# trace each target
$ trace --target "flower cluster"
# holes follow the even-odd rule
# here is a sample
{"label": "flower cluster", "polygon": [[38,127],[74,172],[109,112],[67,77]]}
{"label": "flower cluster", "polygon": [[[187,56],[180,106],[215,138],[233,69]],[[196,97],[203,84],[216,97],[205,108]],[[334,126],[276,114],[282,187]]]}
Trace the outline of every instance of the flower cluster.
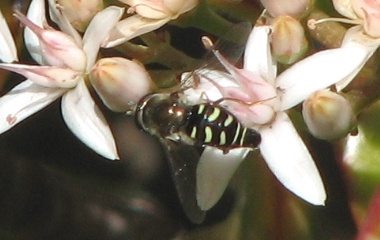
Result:
{"label": "flower cluster", "polygon": [[[262,141],[258,148],[261,155],[273,173],[284,186],[306,201],[316,205],[324,205],[326,198],[325,188],[313,158],[289,117],[289,111],[302,103],[304,120],[313,135],[319,138],[332,140],[346,136],[355,122],[355,114],[350,104],[340,93],[351,82],[380,45],[379,6],[375,1],[363,0],[333,0],[336,11],[349,19],[309,19],[307,30],[302,21],[312,8],[312,0],[296,0],[283,3],[279,0],[261,0],[265,9],[254,26],[245,45],[244,63],[242,68],[235,67],[215,48],[212,52],[225,69],[198,69],[194,71],[197,83],[183,91],[183,100],[190,106],[205,100],[218,103],[232,113],[244,125],[261,133]],[[145,95],[153,92],[156,87],[144,65],[139,60],[121,57],[102,57],[100,49],[121,48],[135,38],[158,29],[183,14],[194,11],[198,0],[119,0],[129,6],[124,14],[124,8],[113,5],[105,7],[101,1],[80,1],[80,6],[53,0],[49,0],[46,7],[44,0],[32,0],[26,16],[16,10],[14,15],[24,27],[24,41],[30,55],[35,61],[35,65],[19,63],[15,44],[4,17],[0,11],[0,68],[20,74],[26,79],[0,98],[0,133],[7,131],[17,124],[61,97],[62,116],[70,130],[85,144],[99,154],[108,159],[119,159],[116,144],[110,128],[90,93],[89,88],[95,90],[104,104],[112,111],[127,112]],[[232,149],[227,153],[215,147],[206,147],[197,168],[197,202],[201,210],[208,210],[218,201],[240,163],[252,149],[242,148]],[[305,31],[312,30],[328,21],[340,21],[356,24],[347,31],[339,48],[327,49],[310,53]],[[55,28],[48,25],[53,20]],[[139,50],[147,47],[140,45]]]}

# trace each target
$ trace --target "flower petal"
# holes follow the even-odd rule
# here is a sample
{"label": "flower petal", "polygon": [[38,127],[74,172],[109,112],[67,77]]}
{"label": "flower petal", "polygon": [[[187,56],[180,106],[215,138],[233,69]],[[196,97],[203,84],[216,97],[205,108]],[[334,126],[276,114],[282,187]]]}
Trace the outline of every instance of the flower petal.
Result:
{"label": "flower petal", "polygon": [[277,66],[275,62],[272,58],[269,43],[269,34],[271,30],[270,26],[255,26],[252,31],[248,39],[246,46],[244,58],[244,69],[248,70],[255,73],[259,75],[267,80],[269,84],[274,85],[274,81],[277,73]]}
{"label": "flower petal", "polygon": [[262,137],[262,141],[260,145],[261,154],[267,163],[269,167],[283,185],[291,191],[303,199],[315,205],[324,205],[326,195],[324,187],[318,171],[312,158],[306,147],[296,131],[291,121],[286,113],[278,113],[278,116],[271,126],[266,126],[259,130]]}
{"label": "flower petal", "polygon": [[[25,28],[24,31],[24,39],[26,47],[28,50],[31,56],[34,60],[40,64],[43,64],[42,50],[40,42],[36,34],[32,32],[29,28]],[[48,21],[46,21],[45,12],[45,1],[43,0],[33,0],[30,5],[27,14],[27,18],[35,24],[40,27],[43,28],[45,23]]]}
{"label": "flower petal", "polygon": [[214,206],[223,194],[230,181],[230,180],[237,168],[244,159],[251,149],[241,148],[231,150],[225,155],[221,150],[211,147],[206,147],[201,156],[197,169],[197,202],[201,210],[207,210]]}
{"label": "flower petal", "polygon": [[57,67],[43,66],[26,65],[20,64],[0,64],[0,68],[15,72],[19,74],[24,76],[32,81],[37,84],[45,87],[56,88],[70,88],[75,87],[79,79],[82,79],[81,73],[70,69]]}
{"label": "flower petal", "polygon": [[6,21],[1,11],[0,12],[0,47],[1,45],[0,49],[0,59],[4,62],[5,62],[9,63],[14,61],[18,61],[17,52],[17,51],[13,38]]}
{"label": "flower petal", "polygon": [[89,71],[95,63],[98,52],[101,44],[115,27],[122,15],[125,9],[118,7],[114,6],[110,6],[101,11],[96,14],[90,23],[83,37],[83,49],[86,54],[87,58],[87,65],[86,70]]}
{"label": "flower petal", "polygon": [[42,28],[38,26],[31,21],[24,15],[20,12],[17,11],[14,15],[25,27],[30,29],[38,38],[40,44],[42,59],[46,64],[54,66],[68,67],[72,69],[80,71],[84,69],[86,61],[85,55],[80,44],[80,47],[71,36],[63,32],[50,28]]}
{"label": "flower petal", "polygon": [[349,75],[335,84],[338,92],[340,91],[349,84],[352,80],[362,68],[367,61],[373,54],[376,51],[380,44],[380,39],[376,39],[369,36],[363,32],[363,28],[360,26],[355,26],[348,29],[343,40],[341,47],[351,47],[360,48],[367,53],[366,58],[362,59],[361,65],[357,67],[356,71],[354,71]]}
{"label": "flower petal", "polygon": [[169,18],[154,20],[142,17],[139,15],[133,15],[119,22],[116,27],[111,33],[109,37],[102,45],[102,47],[109,48],[123,43],[136,37],[146,33],[157,29],[162,26],[170,20]]}
{"label": "flower petal", "polygon": [[57,89],[47,88],[36,84],[29,80],[25,80],[14,88],[4,96],[0,98],[0,134],[8,130],[23,120],[42,109],[51,103],[63,94],[67,90],[63,89]]}
{"label": "flower petal", "polygon": [[112,160],[119,159],[116,148],[113,136],[109,127],[103,115],[95,104],[84,82],[85,81],[80,81],[77,86],[77,87],[67,92],[62,99],[62,114],[65,121],[71,131],[85,144],[96,152],[104,157]]}
{"label": "flower petal", "polygon": [[363,66],[363,61],[367,60],[368,52],[361,47],[346,47],[322,51],[314,54],[295,64],[283,72],[277,79],[277,87],[283,92],[281,110],[286,110],[298,104],[307,98],[312,93],[318,90],[321,90],[330,86],[345,78],[354,74]]}

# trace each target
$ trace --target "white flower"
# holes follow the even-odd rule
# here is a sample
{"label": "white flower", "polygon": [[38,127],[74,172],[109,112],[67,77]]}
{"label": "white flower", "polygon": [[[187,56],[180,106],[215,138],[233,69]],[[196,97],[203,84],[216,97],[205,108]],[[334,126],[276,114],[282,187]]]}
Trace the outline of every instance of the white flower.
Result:
{"label": "white flower", "polygon": [[[380,4],[375,0],[333,0],[334,6],[337,11],[349,19],[341,18],[328,18],[315,21],[314,19],[309,20],[308,24],[311,29],[315,28],[315,25],[330,21],[335,21],[344,23],[355,24],[355,26],[351,27],[346,33],[343,41],[340,48],[347,48],[352,50],[352,52],[347,52],[347,55],[341,57],[348,57],[350,66],[356,66],[348,76],[337,83],[336,86],[337,90],[339,91],[346,87],[357,74],[367,61],[373,54],[380,45]],[[348,60],[342,58],[337,60],[344,63]],[[331,67],[336,68],[337,66],[334,62]]]}
{"label": "white flower", "polygon": [[[277,73],[276,63],[272,59],[269,46],[270,26],[257,26],[252,31],[246,47],[244,69],[237,69],[232,66],[216,51],[216,55],[230,73],[230,75],[216,71],[200,72],[201,82],[198,88],[185,91],[190,103],[196,103],[200,101],[202,94],[206,94],[209,101],[216,101],[222,98],[228,99],[220,102],[229,110],[246,126],[256,129],[262,135],[262,141],[259,147],[260,152],[269,167],[283,185],[300,197],[309,202],[316,205],[323,205],[326,198],[325,190],[317,169],[310,154],[285,111],[301,102],[314,92],[326,88],[335,83],[352,75],[361,63],[351,61],[352,56],[363,57],[366,53],[360,48],[351,47],[328,50],[317,53],[297,63],[276,77]],[[224,191],[232,175],[240,163],[251,149],[233,149],[227,154],[216,148],[206,147],[198,165],[197,177],[198,204],[203,211],[211,208],[218,200]],[[227,100],[232,98],[240,101]]]}
{"label": "white flower", "polygon": [[137,13],[119,22],[114,30],[109,37],[103,44],[102,46],[107,48],[115,46],[141,35],[156,30],[171,20],[178,18],[178,16],[193,9],[198,4],[198,0],[119,0],[122,2],[130,6],[127,13]]}
{"label": "white flower", "polygon": [[[67,33],[49,29],[44,29],[40,26],[47,26],[45,15],[45,6],[43,0],[33,0],[28,11],[28,19],[20,13],[15,14],[25,26],[25,42],[33,58],[41,65],[7,64],[0,64],[0,68],[6,69],[24,75],[27,79],[4,96],[0,98],[0,133],[5,132],[26,118],[40,110],[58,98],[62,95],[62,112],[64,120],[72,132],[83,142],[99,154],[110,159],[117,159],[118,157],[114,140],[106,120],[91,97],[85,83],[85,78],[88,72],[94,64],[101,42],[116,24],[122,14],[123,10],[117,7],[109,7],[98,13],[91,22],[84,35],[83,41],[62,14],[51,4],[52,19],[57,20],[57,24]],[[54,0],[49,2],[54,4]]]}

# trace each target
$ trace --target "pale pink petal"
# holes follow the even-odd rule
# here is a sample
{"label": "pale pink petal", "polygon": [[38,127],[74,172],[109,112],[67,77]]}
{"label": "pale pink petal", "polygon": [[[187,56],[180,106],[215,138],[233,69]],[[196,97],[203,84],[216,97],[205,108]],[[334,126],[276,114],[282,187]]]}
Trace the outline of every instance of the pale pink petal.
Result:
{"label": "pale pink petal", "polygon": [[86,62],[86,58],[81,46],[79,46],[71,36],[63,32],[59,31],[49,28],[42,28],[38,26],[31,21],[24,15],[20,12],[16,12],[14,15],[25,27],[30,29],[38,38],[40,42],[42,60],[45,64],[53,66],[66,67],[79,71],[83,71]]}
{"label": "pale pink petal", "polygon": [[[234,77],[235,81],[239,84],[241,91],[248,94],[251,98],[248,102],[252,102],[254,101],[267,99],[276,97],[276,89],[259,75],[254,72],[250,71],[246,69],[239,69],[234,66],[227,61],[218,51],[214,51],[214,54],[227,71]],[[229,98],[234,96],[228,96],[224,94],[222,95]],[[223,93],[223,89],[219,90]],[[238,99],[243,100],[245,99],[235,98]]]}
{"label": "pale pink petal", "polygon": [[277,72],[277,66],[275,62],[272,58],[269,43],[269,35],[271,30],[270,26],[255,26],[252,31],[248,39],[246,46],[244,58],[244,69],[248,70],[257,74],[264,78],[267,82],[273,86],[274,82]]}
{"label": "pale pink petal", "polygon": [[82,74],[76,71],[70,69],[57,67],[44,66],[40,66],[17,64],[0,64],[0,68],[15,72],[29,79],[35,83],[42,86],[46,87],[55,88],[70,88],[75,87],[78,81],[82,79]]}
{"label": "pale pink petal", "polygon": [[311,93],[328,87],[350,76],[357,72],[357,69],[361,67],[367,58],[368,52],[361,47],[346,47],[344,48],[340,48],[322,51],[314,54],[298,62],[278,76],[276,85],[282,93],[281,102],[282,100],[281,110],[286,110],[298,104],[307,98]]}
{"label": "pale pink petal", "polygon": [[119,22],[116,27],[111,33],[109,37],[103,42],[102,47],[110,48],[123,43],[136,37],[151,31],[158,29],[170,20],[169,18],[154,20],[142,17],[138,15],[133,15]]}
{"label": "pale pink petal", "polygon": [[26,80],[21,83],[15,87],[9,92],[5,95],[0,98],[0,134],[8,130],[17,124],[33,114],[39,111],[51,103],[62,95],[66,91],[65,89],[51,88],[47,88],[36,84],[29,80]]}
{"label": "pale pink petal", "polygon": [[115,27],[122,15],[125,9],[118,7],[114,6],[110,6],[101,11],[96,14],[90,23],[83,37],[83,49],[87,56],[87,65],[86,70],[89,71],[95,63],[98,52],[102,42],[108,37],[110,33]]}
{"label": "pale pink petal", "polygon": [[203,210],[207,210],[214,206],[221,197],[224,192],[237,168],[244,159],[250,150],[251,149],[242,148],[230,150],[228,154],[224,154],[221,150],[211,147],[206,147],[201,157],[197,167],[197,198],[198,206]]}
{"label": "pale pink petal", "polygon": [[76,88],[68,91],[62,98],[62,114],[65,121],[70,130],[85,144],[100,155],[111,160],[119,159],[116,148],[116,145],[113,136],[106,120],[93,100],[84,82],[85,81],[80,81]]}
{"label": "pale pink petal", "polygon": [[12,35],[10,31],[7,23],[1,11],[0,12],[0,59],[4,62],[5,62],[9,63],[14,61],[18,61],[17,52],[17,51]]}
{"label": "pale pink petal", "polygon": [[[40,64],[43,64],[42,48],[39,40],[35,33],[32,32],[29,28],[25,28],[24,31],[24,39],[26,47],[28,50],[30,54],[35,61]],[[27,18],[35,24],[40,27],[43,28],[46,23],[45,10],[45,1],[43,0],[33,0],[30,5],[27,14]]]}
{"label": "pale pink petal", "polygon": [[[54,30],[48,27],[45,15],[45,1],[34,0],[31,5],[28,11],[27,17],[20,13],[16,13],[16,17],[25,25],[24,36],[26,45],[28,50],[35,61],[42,65],[46,64],[63,66],[65,64],[77,69],[83,69],[84,62],[82,49],[77,47],[81,47],[80,37],[77,33],[73,35]],[[69,54],[77,61],[65,62],[66,57],[64,57]]]}
{"label": "pale pink petal", "polygon": [[[264,104],[259,104],[251,106],[244,104],[238,103],[240,102],[227,101],[226,104],[226,108],[242,123],[246,126],[249,127],[253,127],[258,125],[256,124],[265,124],[272,120],[275,115],[276,114],[274,110],[271,106]],[[222,103],[223,105],[226,103]]]}
{"label": "pale pink petal", "polygon": [[311,156],[301,138],[300,138],[293,125],[286,113],[278,113],[276,120],[269,126],[266,126],[259,130],[262,138],[262,141],[259,147],[261,154],[271,170],[281,183],[292,192],[305,200],[315,205],[324,205],[326,197],[326,193],[317,168]]}

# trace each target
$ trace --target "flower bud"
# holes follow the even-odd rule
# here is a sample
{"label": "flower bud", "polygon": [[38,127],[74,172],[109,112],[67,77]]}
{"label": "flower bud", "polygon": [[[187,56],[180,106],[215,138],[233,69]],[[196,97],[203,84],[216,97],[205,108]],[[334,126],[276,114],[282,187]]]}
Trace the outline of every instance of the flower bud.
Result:
{"label": "flower bud", "polygon": [[308,9],[313,2],[313,0],[286,0],[288,1],[280,0],[261,0],[262,5],[268,10],[269,14],[273,17],[289,15],[290,16],[297,17],[303,15]]}
{"label": "flower bud", "polygon": [[310,96],[307,100],[304,101],[302,114],[305,122],[310,132],[316,137],[321,139],[330,140],[337,139],[346,135],[350,132],[355,121],[355,119],[351,105],[344,97],[330,91],[318,91]]}
{"label": "flower bud", "polygon": [[89,23],[96,13],[103,9],[103,0],[57,0],[57,2],[62,9],[62,11],[71,24],[78,30],[83,32],[86,28]]}
{"label": "flower bud", "polygon": [[305,37],[305,33],[303,28],[299,21],[289,16],[281,16],[274,19],[272,25],[273,32],[272,33],[272,52],[276,59],[278,61],[285,64],[291,64],[300,59],[306,52],[308,48],[308,43]]}
{"label": "flower bud", "polygon": [[142,97],[151,92],[154,87],[154,85],[148,73],[142,64],[136,61],[132,61],[124,58],[115,57],[113,58],[104,58],[99,60],[95,65],[89,74],[91,83],[102,100],[105,105],[110,109],[114,111],[121,112],[130,110],[131,106],[137,103]]}

